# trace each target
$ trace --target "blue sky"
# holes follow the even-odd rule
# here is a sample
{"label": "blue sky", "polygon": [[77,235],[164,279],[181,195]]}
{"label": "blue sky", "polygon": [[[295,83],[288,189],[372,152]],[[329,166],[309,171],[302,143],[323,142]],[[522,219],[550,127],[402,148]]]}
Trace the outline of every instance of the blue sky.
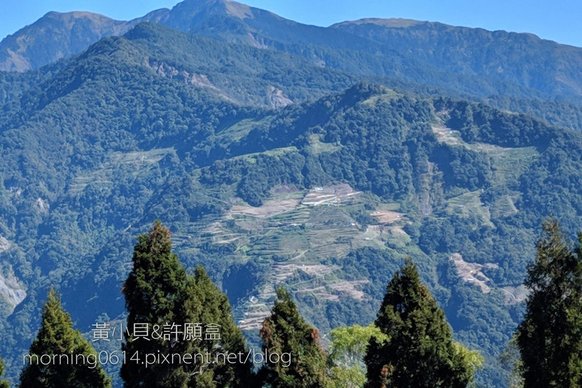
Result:
{"label": "blue sky", "polygon": [[[423,20],[438,21],[450,24],[485,28],[491,30],[504,30],[520,32],[531,32],[547,39],[582,47],[582,0],[405,0],[247,0],[241,2],[272,11],[284,17],[306,23],[326,26],[339,21],[356,19],[364,17],[402,17]],[[171,7],[180,0],[0,0],[0,39],[24,26],[31,23],[49,11],[63,11],[80,10],[96,12],[118,19],[128,19],[140,16],[157,8]]]}

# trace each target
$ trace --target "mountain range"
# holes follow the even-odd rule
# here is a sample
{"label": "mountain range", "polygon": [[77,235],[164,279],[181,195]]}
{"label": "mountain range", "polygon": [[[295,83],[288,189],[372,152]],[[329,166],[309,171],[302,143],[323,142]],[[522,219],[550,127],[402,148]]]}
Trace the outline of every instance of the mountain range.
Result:
{"label": "mountain range", "polygon": [[0,70],[21,71],[33,69],[79,53],[103,37],[121,35],[140,22],[150,21],[184,32],[220,37],[232,42],[240,42],[259,48],[269,48],[298,54],[320,65],[367,75],[398,78],[416,81],[421,77],[423,83],[442,87],[455,78],[475,85],[466,85],[466,92],[484,96],[496,94],[522,96],[582,97],[582,81],[578,70],[582,57],[582,49],[541,39],[532,34],[520,34],[450,26],[439,23],[421,22],[402,19],[368,19],[339,23],[326,28],[306,25],[282,18],[272,13],[227,0],[187,0],[170,9],[159,9],[143,17],[126,22],[113,20],[101,15],[84,12],[61,13],[50,12],[33,24],[22,29],[0,42]]}
{"label": "mountain range", "polygon": [[331,69],[375,82],[388,82],[392,85],[429,94],[445,94],[472,101],[485,102],[500,109],[526,113],[565,127],[581,129],[582,80],[578,70],[582,61],[582,49],[541,39],[532,34],[516,33],[450,26],[439,23],[396,19],[368,19],[339,23],[326,28],[301,24],[263,10],[226,0],[187,0],[170,9],[160,9],[130,21],[116,21],[103,16],[85,12],[59,13],[53,12],[0,41],[0,71],[24,71],[38,68],[78,54],[103,37],[121,35],[141,22],[154,22],[179,31],[222,39],[228,42],[285,53],[302,58],[315,66]]}
{"label": "mountain range", "polygon": [[159,10],[125,23],[89,13],[51,13],[0,42],[0,104],[0,278],[0,351],[14,380],[20,367],[19,361],[37,329],[41,304],[49,287],[57,286],[77,326],[88,333],[97,318],[124,319],[124,306],[120,290],[128,271],[135,238],[159,218],[172,229],[175,251],[189,268],[202,263],[230,298],[238,323],[252,339],[273,301],[275,284],[290,288],[303,314],[326,335],[333,326],[372,322],[388,279],[406,257],[413,257],[461,342],[482,352],[487,361],[477,380],[481,386],[503,386],[509,373],[499,358],[523,312],[525,269],[533,257],[540,224],[548,216],[558,217],[566,232],[574,234],[582,223],[582,66],[582,49],[545,41],[534,36],[399,19],[364,19],[325,27],[307,26],[237,2],[186,0],[170,10]]}

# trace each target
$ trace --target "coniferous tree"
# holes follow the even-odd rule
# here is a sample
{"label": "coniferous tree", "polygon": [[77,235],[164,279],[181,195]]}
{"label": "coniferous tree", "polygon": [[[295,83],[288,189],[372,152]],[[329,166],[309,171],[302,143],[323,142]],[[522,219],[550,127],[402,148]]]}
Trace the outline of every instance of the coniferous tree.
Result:
{"label": "coniferous tree", "polygon": [[471,380],[473,371],[460,350],[452,340],[452,333],[443,313],[428,289],[421,281],[415,265],[411,261],[407,261],[402,269],[396,273],[388,284],[387,291],[377,317],[375,324],[389,339],[379,342],[375,337],[371,337],[365,360],[367,368],[367,377],[366,388],[392,387],[465,387]]}
{"label": "coniferous tree", "polygon": [[270,317],[266,318],[260,333],[263,343],[263,349],[265,353],[280,356],[271,359],[267,358],[264,366],[260,373],[261,377],[266,383],[275,388],[311,388],[324,387],[326,382],[326,356],[319,343],[319,334],[317,330],[305,322],[288,292],[280,287],[277,291],[277,297]]}
{"label": "coniferous tree", "polygon": [[22,388],[73,387],[110,387],[111,383],[109,378],[98,363],[97,353],[90,343],[82,336],[80,332],[74,329],[70,317],[62,307],[55,291],[51,290],[43,310],[42,323],[37,337],[33,342],[29,350],[30,361],[21,374],[20,380]]}
{"label": "coniferous tree", "polygon": [[[535,262],[530,266],[525,284],[530,289],[525,316],[517,331],[517,339],[522,361],[521,367],[525,387],[547,387],[551,386],[570,387],[582,387],[582,254],[580,245],[576,252],[570,250],[562,235],[556,221],[549,221],[544,223],[542,236],[538,242]],[[582,234],[579,242],[582,243]]]}
{"label": "coniferous tree", "polygon": [[208,381],[212,381],[213,386],[220,387],[248,387],[253,377],[251,360],[246,358],[248,350],[242,333],[234,321],[230,305],[227,297],[210,279],[203,267],[198,267],[192,279],[195,292],[203,308],[197,321],[204,327],[214,326],[217,333],[215,340],[205,338],[200,344],[203,350],[211,354],[235,354],[241,356],[234,362],[228,362],[222,357],[215,358],[216,362],[208,366],[202,373],[194,375],[189,386],[209,387]]}
{"label": "coniferous tree", "polygon": [[[4,372],[4,365],[2,359],[0,359],[0,377],[1,379]],[[7,381],[1,380],[0,381],[0,388],[9,388],[9,385]]]}
{"label": "coniferous tree", "polygon": [[[129,329],[123,346],[126,356],[126,363],[122,366],[121,374],[127,387],[150,386],[191,387],[242,387],[247,385],[252,375],[252,366],[251,362],[226,361],[225,356],[232,354],[246,353],[244,338],[234,322],[227,297],[215,286],[202,268],[198,268],[193,276],[189,276],[171,249],[170,231],[157,221],[147,235],[140,236],[134,250],[133,261],[134,266],[125,284],[124,291],[128,313],[127,325]],[[174,355],[204,355],[188,363],[173,362],[148,365],[142,364],[146,354]],[[168,338],[154,338],[153,331],[162,329],[165,325],[175,325],[180,335],[170,334]],[[145,323],[148,328],[149,336],[138,336],[135,327],[143,328]]]}
{"label": "coniferous tree", "polygon": [[187,273],[171,249],[170,231],[157,221],[148,233],[140,236],[134,250],[133,259],[133,268],[125,283],[123,291],[128,312],[127,325],[128,329],[123,346],[125,353],[125,361],[120,371],[126,387],[159,386],[186,387],[190,378],[190,374],[182,363],[155,363],[151,365],[144,364],[146,355],[151,354],[167,355],[185,353],[193,350],[194,341],[184,340],[183,334],[171,334],[168,339],[158,334],[168,325],[177,325],[179,331],[183,331],[184,325],[189,322],[195,322],[201,308],[196,303],[196,298],[190,295],[193,291]]}

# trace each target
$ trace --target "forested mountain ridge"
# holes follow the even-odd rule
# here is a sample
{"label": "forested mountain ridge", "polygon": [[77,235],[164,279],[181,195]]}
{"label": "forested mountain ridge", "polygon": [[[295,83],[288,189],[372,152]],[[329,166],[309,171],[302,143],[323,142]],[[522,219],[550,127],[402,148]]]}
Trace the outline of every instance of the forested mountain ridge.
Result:
{"label": "forested mountain ridge", "polygon": [[216,37],[265,49],[272,49],[302,56],[316,64],[362,75],[392,78],[457,91],[481,98],[496,95],[525,98],[550,97],[562,100],[575,99],[579,104],[582,93],[582,78],[578,69],[582,59],[582,49],[541,39],[534,35],[449,26],[437,23],[391,19],[369,19],[340,23],[327,27],[309,26],[286,19],[269,12],[227,0],[185,0],[170,10],[161,9],[129,22],[114,21],[103,16],[84,13],[57,14],[52,12],[37,22],[6,38],[0,44],[0,52],[5,57],[3,70],[21,70],[33,69],[80,52],[102,37],[122,34],[140,21],[156,22],[177,30]]}
{"label": "forested mountain ridge", "polygon": [[[423,63],[429,63],[438,68],[445,68],[449,71],[477,75],[488,80],[489,88],[484,93],[508,95],[516,93],[512,88],[519,87],[544,94],[564,98],[582,96],[581,82],[582,76],[577,66],[582,60],[582,49],[542,39],[532,34],[497,31],[489,31],[478,28],[455,27],[435,22],[422,22],[398,19],[363,19],[355,21],[339,23],[330,27],[351,33],[373,41],[385,50],[403,52]],[[499,88],[505,81],[507,89]]]}
{"label": "forested mountain ridge", "polygon": [[[202,262],[229,296],[239,325],[251,335],[268,312],[278,284],[289,288],[305,316],[325,334],[336,325],[371,322],[391,275],[408,255],[416,260],[422,276],[445,311],[459,341],[484,353],[487,365],[477,378],[481,385],[501,386],[507,373],[497,359],[521,317],[526,290],[522,285],[526,264],[531,261],[540,223],[546,216],[558,217],[569,234],[575,233],[582,222],[582,134],[527,115],[507,112],[477,103],[391,79],[363,76],[344,67],[322,66],[297,52],[254,47],[243,41],[176,31],[157,24],[143,23],[121,36],[102,39],[77,57],[25,74],[0,73],[0,254],[1,352],[12,380],[21,368],[20,355],[27,348],[39,324],[40,300],[50,286],[58,287],[77,327],[87,332],[99,316],[123,320],[124,309],[120,289],[128,272],[134,238],[158,218],[170,227],[177,253],[190,269]],[[549,106],[542,99],[535,117]]]}

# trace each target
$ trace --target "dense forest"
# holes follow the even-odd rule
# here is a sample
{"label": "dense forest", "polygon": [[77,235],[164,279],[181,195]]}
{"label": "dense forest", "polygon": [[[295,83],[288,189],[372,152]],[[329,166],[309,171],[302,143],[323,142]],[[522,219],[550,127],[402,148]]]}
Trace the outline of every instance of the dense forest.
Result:
{"label": "dense forest", "polygon": [[[72,319],[63,308],[55,291],[51,289],[43,310],[41,327],[28,353],[20,379],[20,387],[111,387],[111,381],[101,364],[121,368],[121,377],[126,387],[370,387],[465,387],[473,381],[476,370],[482,367],[483,356],[453,340],[451,328],[427,286],[422,283],[416,266],[409,257],[389,282],[375,321],[368,326],[336,327],[327,353],[322,346],[318,329],[305,321],[288,291],[278,287],[272,310],[262,323],[260,331],[260,352],[247,346],[243,334],[234,321],[227,296],[216,287],[201,266],[190,275],[173,252],[170,231],[157,221],[148,233],[139,236],[132,259],[133,265],[123,288],[128,316],[121,349],[96,350],[73,326]],[[536,260],[529,268],[526,283],[532,292],[528,298],[526,315],[516,334],[520,357],[510,361],[516,383],[523,387],[544,386],[576,387],[582,384],[580,320],[582,309],[579,285],[582,281],[582,245],[572,249],[568,247],[556,222],[549,221],[544,224],[544,233],[538,242]],[[104,321],[94,324],[91,341],[111,341],[111,322]]]}

